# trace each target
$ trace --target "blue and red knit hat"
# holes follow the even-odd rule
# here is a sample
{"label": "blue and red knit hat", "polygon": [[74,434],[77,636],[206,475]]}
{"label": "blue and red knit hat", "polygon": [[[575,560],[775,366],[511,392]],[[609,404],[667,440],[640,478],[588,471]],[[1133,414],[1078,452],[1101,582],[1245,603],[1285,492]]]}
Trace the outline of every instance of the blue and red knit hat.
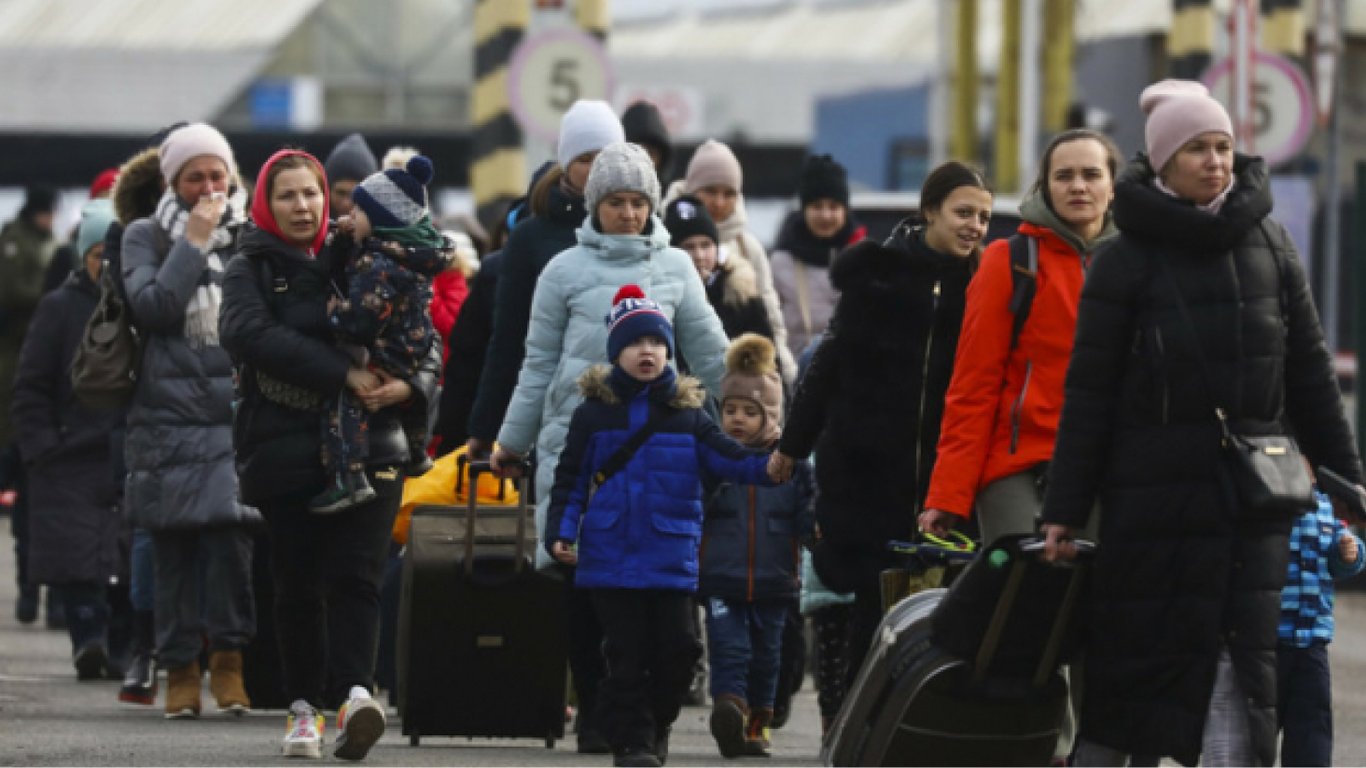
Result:
{"label": "blue and red knit hat", "polygon": [[613,300],[613,305],[606,318],[608,330],[608,357],[610,362],[615,363],[622,350],[640,338],[649,334],[664,340],[670,359],[674,352],[674,336],[671,324],[657,303],[646,296],[639,286],[631,284],[620,287]]}

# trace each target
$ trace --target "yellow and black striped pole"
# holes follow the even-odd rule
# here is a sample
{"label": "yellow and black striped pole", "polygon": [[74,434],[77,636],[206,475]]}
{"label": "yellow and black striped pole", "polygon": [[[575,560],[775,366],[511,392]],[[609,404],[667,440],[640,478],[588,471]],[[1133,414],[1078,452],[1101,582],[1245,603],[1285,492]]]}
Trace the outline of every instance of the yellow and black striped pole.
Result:
{"label": "yellow and black striped pole", "polygon": [[1003,0],[1002,6],[1003,21],[1000,59],[998,66],[995,125],[994,185],[997,190],[1014,191],[1019,187],[1020,176],[1018,166],[1021,110],[1020,97],[1020,57],[1022,14],[1022,0]]}
{"label": "yellow and black striped pole", "polygon": [[1302,0],[1261,0],[1260,46],[1262,50],[1282,55],[1302,66],[1305,54],[1306,24]]}
{"label": "yellow and black striped pole", "polygon": [[1173,17],[1167,43],[1170,75],[1177,78],[1198,79],[1211,64],[1216,22],[1211,0],[1173,0]]}
{"label": "yellow and black striped pole", "polygon": [[508,66],[513,53],[524,36],[530,17],[530,0],[477,0],[474,9],[474,87],[471,102],[471,145],[470,184],[479,221],[491,229],[510,201],[523,195],[527,182],[527,175],[522,131],[511,111],[508,84]]}
{"label": "yellow and black striped pole", "polygon": [[578,0],[575,6],[575,21],[582,31],[594,37],[600,42],[605,44],[610,26],[610,0]]}

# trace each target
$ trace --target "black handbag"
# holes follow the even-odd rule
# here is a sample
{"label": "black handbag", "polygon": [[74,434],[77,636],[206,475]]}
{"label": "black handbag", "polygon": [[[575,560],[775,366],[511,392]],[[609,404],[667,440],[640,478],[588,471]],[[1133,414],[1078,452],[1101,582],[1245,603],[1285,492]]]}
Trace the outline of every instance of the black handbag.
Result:
{"label": "black handbag", "polygon": [[[1225,490],[1237,513],[1252,517],[1297,517],[1317,507],[1307,464],[1294,439],[1288,435],[1276,434],[1254,436],[1239,434],[1232,429],[1226,410],[1216,402],[1214,412],[1220,426]],[[1160,266],[1172,288],[1183,319],[1191,332],[1192,345],[1212,398],[1216,390],[1191,317],[1180,289],[1165,259],[1159,257]]]}

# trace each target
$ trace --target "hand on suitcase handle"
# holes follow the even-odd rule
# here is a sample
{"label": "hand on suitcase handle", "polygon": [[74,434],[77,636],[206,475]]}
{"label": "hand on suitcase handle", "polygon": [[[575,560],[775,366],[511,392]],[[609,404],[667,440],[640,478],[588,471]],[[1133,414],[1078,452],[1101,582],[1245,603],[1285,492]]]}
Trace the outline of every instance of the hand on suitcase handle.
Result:
{"label": "hand on suitcase handle", "polygon": [[[501,477],[511,479],[518,479],[526,473],[527,463],[522,456],[500,446],[492,453],[487,462],[487,471],[491,471]],[[473,466],[482,462],[474,462]]]}
{"label": "hand on suitcase handle", "polygon": [[1060,561],[1068,562],[1073,561],[1081,554],[1090,554],[1095,550],[1095,543],[1088,541],[1079,541],[1074,538],[1077,530],[1071,526],[1054,523],[1043,523],[1040,530],[1044,536],[1043,540],[1020,546],[1022,551],[1041,551],[1045,562],[1054,563]]}

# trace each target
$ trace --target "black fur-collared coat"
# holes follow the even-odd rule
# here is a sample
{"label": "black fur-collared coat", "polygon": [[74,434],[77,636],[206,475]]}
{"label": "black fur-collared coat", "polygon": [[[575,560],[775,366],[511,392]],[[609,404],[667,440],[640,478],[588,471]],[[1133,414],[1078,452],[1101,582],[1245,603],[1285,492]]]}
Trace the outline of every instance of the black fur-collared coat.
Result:
{"label": "black fur-collared coat", "polygon": [[841,294],[827,333],[798,387],[779,449],[786,455],[801,458],[816,450],[816,519],[823,537],[816,556],[817,572],[826,585],[840,592],[876,587],[879,570],[887,566],[886,541],[911,538],[934,464],[944,397],[951,377],[972,266],[968,259],[941,254],[925,245],[922,231],[902,224],[885,245],[863,240],[835,258],[830,279]]}

